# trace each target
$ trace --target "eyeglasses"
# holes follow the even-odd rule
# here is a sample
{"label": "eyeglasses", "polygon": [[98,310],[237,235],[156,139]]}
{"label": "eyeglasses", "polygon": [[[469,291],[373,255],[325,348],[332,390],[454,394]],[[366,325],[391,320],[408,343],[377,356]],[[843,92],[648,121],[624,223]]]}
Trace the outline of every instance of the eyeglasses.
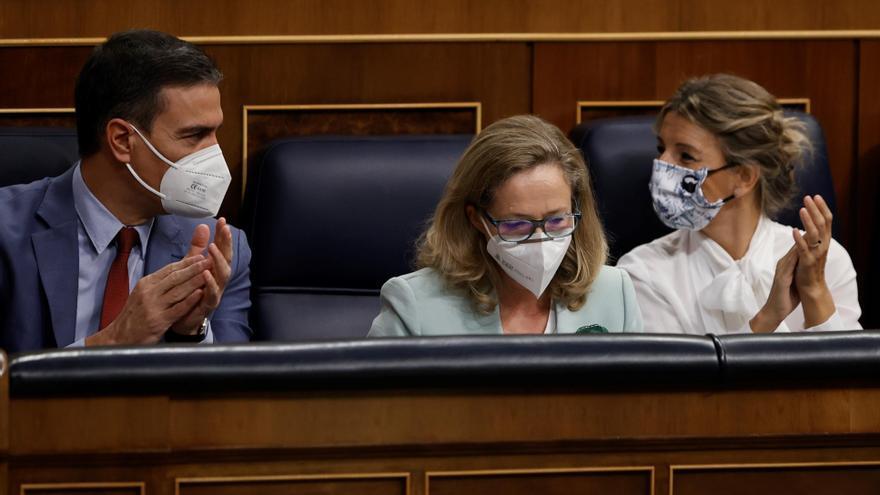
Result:
{"label": "eyeglasses", "polygon": [[497,220],[491,217],[484,209],[483,214],[487,220],[495,226],[499,236],[502,240],[512,242],[520,242],[529,239],[536,231],[540,227],[549,238],[562,238],[572,234],[581,216],[580,212],[567,213],[552,215],[538,221],[523,219]]}

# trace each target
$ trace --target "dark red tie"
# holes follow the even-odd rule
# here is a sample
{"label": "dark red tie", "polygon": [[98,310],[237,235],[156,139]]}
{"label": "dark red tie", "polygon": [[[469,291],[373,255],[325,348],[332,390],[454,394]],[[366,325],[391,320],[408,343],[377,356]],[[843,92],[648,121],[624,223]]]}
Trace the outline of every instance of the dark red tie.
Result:
{"label": "dark red tie", "polygon": [[133,247],[138,241],[137,231],[131,227],[123,227],[119,232],[116,239],[117,252],[110,269],[104,294],[101,316],[100,329],[104,328],[108,325],[119,315],[127,300],[129,293],[128,258]]}

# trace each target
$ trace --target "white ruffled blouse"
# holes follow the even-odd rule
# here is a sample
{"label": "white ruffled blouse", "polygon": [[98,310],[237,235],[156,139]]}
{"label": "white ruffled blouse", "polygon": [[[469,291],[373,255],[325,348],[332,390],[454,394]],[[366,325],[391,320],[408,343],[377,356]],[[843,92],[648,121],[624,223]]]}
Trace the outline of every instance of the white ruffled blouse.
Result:
{"label": "white ruffled blouse", "polygon": [[[642,313],[646,332],[702,334],[709,333],[751,333],[749,322],[766,301],[772,284],[776,263],[793,245],[790,228],[762,216],[745,256],[736,261],[719,245],[699,231],[680,230],[634,249],[621,258],[617,266],[627,271],[631,276]],[[858,319],[861,313],[858,298],[855,269],[847,252],[838,242],[832,240],[826,264],[826,280],[836,306],[836,312],[825,322],[805,330],[803,308],[799,305],[778,328],[776,332],[848,330],[862,329]]]}

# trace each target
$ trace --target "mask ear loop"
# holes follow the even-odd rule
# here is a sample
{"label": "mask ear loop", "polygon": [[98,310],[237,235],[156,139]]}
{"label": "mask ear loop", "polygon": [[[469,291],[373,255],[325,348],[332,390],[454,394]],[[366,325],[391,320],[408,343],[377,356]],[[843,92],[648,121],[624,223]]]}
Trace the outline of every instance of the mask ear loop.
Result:
{"label": "mask ear loop", "polygon": [[725,165],[716,169],[708,170],[707,173],[707,177],[717,172],[719,172],[733,167],[737,167],[741,165],[740,163],[729,163]]}
{"label": "mask ear loop", "polygon": [[[709,170],[706,177],[710,176],[714,173],[730,168],[742,165],[738,163],[729,163],[717,169]],[[736,194],[734,193],[729,196],[721,200],[722,204],[725,204],[732,200],[736,198]]]}
{"label": "mask ear loop", "polygon": [[[134,170],[130,163],[125,163],[126,166],[130,173],[136,180],[139,184],[152,193],[162,199],[167,199],[167,195],[155,189],[146,183]],[[173,168],[177,168],[175,164],[171,162],[160,153],[155,148],[134,125],[130,124],[133,130],[137,133],[152,152],[164,162]]]}
{"label": "mask ear loop", "polygon": [[150,150],[161,160],[171,167],[177,169],[177,164],[169,160],[153,146],[151,142],[132,124],[129,124],[132,128],[141,138]]}
{"label": "mask ear loop", "polygon": [[493,235],[490,228],[486,222],[486,221],[481,214],[480,216],[480,220],[486,230],[486,232],[490,237],[491,238],[497,237],[497,234]]}
{"label": "mask ear loop", "polygon": [[130,163],[125,164],[128,169],[130,173],[143,187],[149,191],[162,199],[167,199],[167,196],[165,194],[158,191],[149,185],[135,172]]}

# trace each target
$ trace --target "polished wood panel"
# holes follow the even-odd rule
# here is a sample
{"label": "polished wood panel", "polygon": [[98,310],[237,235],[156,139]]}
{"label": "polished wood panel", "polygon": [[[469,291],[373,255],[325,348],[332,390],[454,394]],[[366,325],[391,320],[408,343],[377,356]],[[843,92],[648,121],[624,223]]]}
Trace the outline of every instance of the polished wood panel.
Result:
{"label": "polished wood panel", "polygon": [[578,101],[576,107],[576,125],[593,120],[608,118],[637,116],[646,115],[656,115],[664,102],[659,100],[653,101]]}
{"label": "polished wood panel", "polygon": [[12,110],[0,108],[0,127],[51,127],[76,128],[76,121],[73,108],[69,108],[53,109],[49,108],[33,109],[18,109]]}
{"label": "polished wood panel", "polygon": [[[10,453],[49,453],[59,449],[86,452],[112,452],[117,446],[124,445],[127,451],[146,451],[164,447],[168,428],[168,397],[140,397],[121,400],[106,397],[86,398],[71,397],[55,399],[50,407],[42,400],[21,399],[16,401],[10,412],[10,424],[15,425],[10,431]],[[76,428],[72,428],[71,418],[75,418]],[[41,431],[40,435],[32,436],[35,431]]]}
{"label": "polished wood panel", "polygon": [[[534,394],[494,391],[450,393],[436,392],[383,391],[368,394],[352,392],[286,394],[263,397],[100,398],[18,399],[11,402],[11,452],[16,455],[39,455],[62,450],[70,454],[102,452],[121,444],[134,453],[169,449],[209,451],[235,444],[260,449],[286,448],[321,449],[410,445],[487,444],[501,443],[649,441],[656,438],[682,441],[694,438],[782,437],[796,435],[870,435],[880,431],[880,417],[875,406],[880,406],[880,389],[822,389],[818,390],[762,390],[699,392],[648,392],[636,394],[604,392],[550,391]],[[80,428],[69,429],[69,417],[76,417]],[[745,403],[762,407],[743,407]]]}
{"label": "polished wood panel", "polygon": [[[14,430],[9,458],[8,490],[18,494],[22,485],[53,483],[107,483],[140,480],[149,494],[230,493],[354,493],[361,488],[376,493],[398,493],[407,483],[413,495],[435,492],[506,492],[534,488],[533,493],[578,493],[594,488],[604,493],[669,493],[669,466],[862,462],[880,461],[879,388],[740,390],[672,390],[603,392],[594,390],[511,389],[507,388],[479,390],[406,390],[262,393],[225,395],[142,397],[13,398],[10,405]],[[824,467],[805,467],[807,471],[821,477]],[[149,434],[121,433],[125,430],[149,430]]]}
{"label": "polished wood panel", "polygon": [[166,473],[155,470],[145,458],[107,454],[90,457],[75,456],[66,458],[54,456],[28,459],[17,457],[12,461],[6,484],[10,494],[20,495],[26,493],[37,495],[135,495],[170,494],[173,490],[173,480]]}
{"label": "polished wood panel", "polygon": [[[663,106],[664,101],[655,100],[653,101],[578,101],[576,109],[576,124],[598,119],[645,115],[656,115]],[[806,98],[790,98],[788,99],[780,99],[780,103],[785,109],[794,110],[806,113],[810,113],[810,101]]]}
{"label": "polished wood panel", "polygon": [[20,48],[0,48],[0,69],[3,73],[0,83],[0,108],[74,108],[74,87],[77,75],[92,49],[91,47],[22,47]]}
{"label": "polished wood panel", "polygon": [[843,493],[850,495],[872,495],[880,492],[880,463],[848,465],[844,463],[812,464],[787,466],[761,465],[673,468],[670,495],[699,495],[709,493],[716,495],[775,495],[783,493],[799,493],[815,495],[835,495]]}
{"label": "polished wood panel", "polygon": [[145,487],[144,483],[48,483],[44,484],[23,484],[20,491],[21,495],[131,495],[144,495],[145,491]]}
{"label": "polished wood panel", "polygon": [[181,35],[200,36],[223,35],[334,34],[364,33],[397,34],[415,33],[608,32],[742,30],[778,30],[877,29],[880,25],[880,6],[871,0],[839,0],[832,3],[823,3],[810,0],[744,0],[737,2],[707,2],[703,0],[620,0],[613,2],[600,0],[488,0],[477,2],[465,0],[382,0],[367,2],[340,0],[263,0],[259,2],[193,0],[186,2],[155,0],[148,3],[133,3],[122,9],[110,0],[91,0],[86,8],[76,0],[4,0],[0,5],[0,38],[98,37],[131,27],[148,26]]}
{"label": "polished wood panel", "polygon": [[262,495],[303,495],[319,493],[325,495],[361,494],[366,495],[408,495],[409,474],[397,475],[372,475],[366,474],[338,475],[329,474],[325,475],[296,476],[239,477],[192,479],[177,480],[175,495],[249,495],[258,493]]}
{"label": "polished wood panel", "polygon": [[855,138],[856,96],[853,85],[857,71],[855,43],[850,41],[730,41],[722,42],[548,43],[536,43],[533,77],[533,110],[564,129],[574,126],[576,114],[572,110],[578,100],[666,100],[686,78],[720,72],[729,72],[755,80],[779,98],[809,98],[812,113],[824,127],[838,203],[838,210],[845,246],[855,243],[855,224],[851,221],[854,162],[852,146]]}
{"label": "polished wood panel", "polygon": [[[532,396],[500,393],[467,393],[457,397],[440,394],[359,396],[353,395],[302,396],[296,399],[269,399],[253,406],[240,399],[179,400],[172,403],[171,433],[181,447],[216,448],[247,434],[249,445],[267,448],[296,444],[307,448],[374,445],[518,442],[669,438],[712,438],[737,437],[745,434],[780,436],[818,429],[827,434],[871,433],[880,431],[880,416],[870,413],[870,403],[880,403],[880,391],[863,390],[779,391],[760,391],[697,393],[645,393],[641,394],[550,392]],[[760,409],[742,411],[737,404],[741,401],[763,405]],[[330,412],[344,403],[346,409],[359,411],[355,416],[344,411]],[[332,444],[326,434],[333,429]],[[197,427],[196,420],[205,427]]]}
{"label": "polished wood panel", "polygon": [[509,495],[529,495],[539,493],[549,495],[566,495],[574,493],[601,493],[649,495],[653,493],[653,468],[640,469],[636,468],[600,468],[588,469],[501,471],[442,473],[427,473],[426,493],[430,495],[472,495],[494,493]]}
{"label": "polished wood panel", "polygon": [[319,108],[313,106],[301,107],[266,106],[255,108],[245,107],[246,126],[244,135],[246,156],[254,154],[273,140],[284,137],[332,135],[350,135],[354,136],[428,134],[474,134],[479,131],[478,117],[479,113],[478,104],[438,108],[428,104],[405,108],[398,108],[393,104],[376,104],[366,108],[352,108],[347,105]]}
{"label": "polished wood panel", "polygon": [[[575,443],[569,444],[472,446],[465,448],[403,446],[393,449],[363,449],[303,450],[294,448],[267,451],[232,448],[209,452],[176,452],[124,456],[127,466],[118,462],[119,456],[66,456],[61,453],[33,458],[29,463],[16,462],[8,485],[15,494],[22,482],[32,483],[36,480],[123,479],[132,472],[146,473],[147,494],[176,495],[175,479],[196,477],[241,478],[267,477],[272,478],[308,477],[329,478],[360,472],[357,476],[390,469],[408,472],[411,476],[410,493],[416,495],[426,494],[426,472],[457,470],[494,472],[503,471],[577,471],[586,466],[602,471],[625,465],[641,470],[638,466],[651,465],[655,471],[654,493],[661,495],[669,493],[669,466],[685,463],[812,463],[853,462],[880,458],[880,447],[852,447],[854,439],[831,438],[809,444],[798,438],[785,438],[772,441],[741,440],[723,443],[694,440],[688,442],[670,443],[659,440],[652,443],[610,443],[603,446]],[[434,485],[433,477],[428,488]]]}

